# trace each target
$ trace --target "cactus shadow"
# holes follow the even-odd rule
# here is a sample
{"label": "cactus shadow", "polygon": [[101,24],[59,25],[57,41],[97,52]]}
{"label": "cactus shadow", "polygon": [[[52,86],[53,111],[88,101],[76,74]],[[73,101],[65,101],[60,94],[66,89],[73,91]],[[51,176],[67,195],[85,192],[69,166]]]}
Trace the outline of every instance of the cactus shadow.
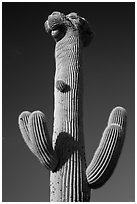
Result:
{"label": "cactus shadow", "polygon": [[58,164],[54,172],[57,171],[62,168],[62,167],[71,157],[71,156],[74,152],[74,151],[78,150],[78,141],[75,141],[71,134],[69,134],[65,132],[61,132],[58,136],[56,141],[55,150],[57,154],[57,156],[59,160]]}

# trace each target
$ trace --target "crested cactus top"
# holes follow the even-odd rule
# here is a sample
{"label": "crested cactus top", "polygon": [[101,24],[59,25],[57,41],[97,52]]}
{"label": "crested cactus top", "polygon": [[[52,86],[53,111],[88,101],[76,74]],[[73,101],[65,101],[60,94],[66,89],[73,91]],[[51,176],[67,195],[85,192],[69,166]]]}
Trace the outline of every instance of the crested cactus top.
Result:
{"label": "crested cactus top", "polygon": [[48,16],[48,20],[45,23],[45,28],[48,33],[50,33],[55,40],[57,42],[61,40],[67,35],[74,35],[80,38],[83,46],[85,47],[86,46],[90,43],[93,37],[93,33],[90,29],[89,25],[85,18],[78,16],[77,13],[75,13],[73,12],[67,15],[62,14],[64,13],[57,12],[53,12],[52,14]]}

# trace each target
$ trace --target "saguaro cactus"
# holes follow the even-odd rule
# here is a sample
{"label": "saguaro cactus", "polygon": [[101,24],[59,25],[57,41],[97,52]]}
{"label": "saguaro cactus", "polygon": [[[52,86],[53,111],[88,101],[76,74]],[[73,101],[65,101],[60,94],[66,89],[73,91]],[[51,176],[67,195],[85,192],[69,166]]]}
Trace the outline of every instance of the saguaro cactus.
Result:
{"label": "saguaro cactus", "polygon": [[53,12],[45,23],[45,30],[52,35],[56,43],[55,50],[56,70],[55,77],[54,90],[55,98],[54,121],[52,142],[48,134],[45,117],[43,113],[38,111],[31,113],[27,111],[23,112],[19,117],[19,125],[23,138],[30,149],[38,158],[42,164],[50,170],[50,201],[61,202],[90,201],[90,188],[97,188],[103,185],[109,178],[115,167],[121,151],[125,135],[126,125],[126,110],[121,107],[114,108],[110,115],[107,126],[104,132],[99,145],[95,153],[91,162],[87,168],[86,163],[84,145],[82,102],[82,96],[83,90],[82,77],[81,56],[83,48],[89,44],[92,39],[93,35],[86,20],[75,13],[71,13],[65,16],[65,15],[59,12]]}

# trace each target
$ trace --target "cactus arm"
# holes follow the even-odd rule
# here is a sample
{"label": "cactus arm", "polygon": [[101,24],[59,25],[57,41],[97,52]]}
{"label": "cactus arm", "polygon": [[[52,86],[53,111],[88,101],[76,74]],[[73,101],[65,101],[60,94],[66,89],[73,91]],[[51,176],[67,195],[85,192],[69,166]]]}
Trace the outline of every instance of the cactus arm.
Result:
{"label": "cactus arm", "polygon": [[30,134],[33,144],[35,147],[39,156],[41,163],[45,165],[48,169],[53,171],[56,168],[58,161],[56,154],[52,147],[52,143],[51,143],[47,129],[47,127],[45,117],[43,113],[39,111],[36,111],[32,113],[29,119],[29,125],[28,123]]}
{"label": "cactus arm", "polygon": [[31,113],[27,111],[24,111],[19,117],[19,127],[22,134],[24,140],[29,148],[32,152],[40,161],[47,169],[54,171],[55,167],[56,168],[58,161],[56,154],[52,147],[52,146],[47,129],[45,116],[44,115],[42,112],[38,111]]}
{"label": "cactus arm", "polygon": [[34,154],[37,156],[36,152],[33,146],[30,136],[28,126],[28,121],[29,117],[31,114],[31,112],[27,111],[25,111],[21,113],[18,119],[19,128],[21,132],[23,138],[28,147],[32,152]]}
{"label": "cactus arm", "polygon": [[111,113],[108,121],[108,125],[105,130],[101,139],[99,146],[96,151],[91,162],[87,168],[86,171],[87,180],[91,188],[95,189],[100,187],[109,179],[113,172],[115,168],[121,152],[125,136],[126,124],[126,111],[124,108],[120,107],[116,107]]}

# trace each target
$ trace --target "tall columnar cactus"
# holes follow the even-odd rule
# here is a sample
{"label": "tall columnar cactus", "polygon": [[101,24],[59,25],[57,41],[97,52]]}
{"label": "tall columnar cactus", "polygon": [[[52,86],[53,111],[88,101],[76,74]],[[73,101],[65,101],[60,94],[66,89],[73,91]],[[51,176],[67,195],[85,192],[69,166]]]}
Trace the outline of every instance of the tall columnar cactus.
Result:
{"label": "tall columnar cactus", "polygon": [[54,121],[52,142],[49,136],[47,129],[45,116],[42,112],[38,111],[31,113],[27,111],[23,112],[19,117],[19,126],[24,139],[30,149],[38,158],[42,164],[50,170],[50,201],[66,202],[83,201],[90,201],[90,190],[91,188],[95,189],[103,185],[110,177],[115,167],[121,151],[125,135],[126,125],[126,110],[121,107],[114,108],[110,115],[107,126],[104,132],[99,145],[95,153],[91,162],[87,168],[86,163],[84,145],[83,123],[82,100],[83,85],[82,81],[81,54],[83,48],[89,44],[93,36],[93,34],[90,29],[86,20],[75,13],[71,13],[65,16],[65,15],[59,12],[53,12],[45,23],[45,30],[52,35],[56,42],[55,52],[56,68],[54,88],[55,100]]}

